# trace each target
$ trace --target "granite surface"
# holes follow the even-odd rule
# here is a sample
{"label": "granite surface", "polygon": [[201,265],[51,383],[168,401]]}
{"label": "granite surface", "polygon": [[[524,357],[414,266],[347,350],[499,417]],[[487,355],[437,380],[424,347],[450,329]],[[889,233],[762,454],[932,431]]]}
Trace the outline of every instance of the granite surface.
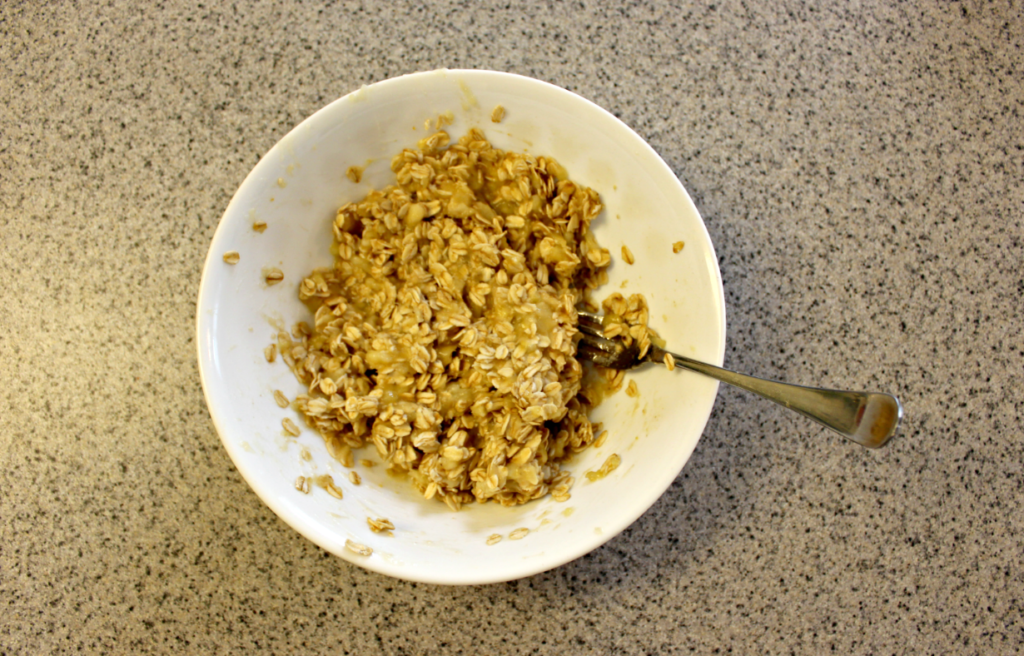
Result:
{"label": "granite surface", "polygon": [[[240,2],[236,3],[87,1],[0,3],[0,280],[0,653],[666,654],[673,653],[1011,654],[1024,648],[1024,242],[1024,14],[1019,3],[857,2],[829,8],[814,2],[614,3]],[[506,584],[458,589],[412,584],[372,574],[330,556],[287,527],[246,486],[218,441],[203,399],[195,358],[194,311],[201,266],[220,215],[248,170],[290,128],[335,97],[391,75],[446,66],[500,69],[535,76],[576,91],[609,109],[650,141],[692,193],[718,249],[729,307],[727,366],[795,382],[894,391],[907,407],[902,434],[886,449],[869,452],[748,394],[723,388],[699,448],[667,494],[633,526],[594,553],[548,573]]]}

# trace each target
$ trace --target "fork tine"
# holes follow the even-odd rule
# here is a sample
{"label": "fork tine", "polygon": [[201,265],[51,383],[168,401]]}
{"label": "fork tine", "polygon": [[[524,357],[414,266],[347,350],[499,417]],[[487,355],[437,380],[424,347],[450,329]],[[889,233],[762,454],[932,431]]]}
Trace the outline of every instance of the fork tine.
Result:
{"label": "fork tine", "polygon": [[614,352],[606,350],[597,345],[597,344],[590,335],[585,335],[580,341],[577,348],[577,358],[590,361],[594,364],[602,367],[611,368],[617,360],[614,356]]}
{"label": "fork tine", "polygon": [[608,353],[615,353],[623,349],[623,345],[613,340],[587,332],[583,332],[579,346],[585,346],[590,349]]}
{"label": "fork tine", "polygon": [[577,310],[579,331],[581,336],[577,346],[577,357],[588,360],[601,367],[616,369],[631,369],[641,363],[638,351],[635,347],[629,347],[620,339],[613,339],[605,337],[603,331],[603,324],[601,316],[582,310]]}
{"label": "fork tine", "polygon": [[581,337],[577,346],[577,357],[588,360],[601,367],[617,369],[629,369],[639,364],[635,352],[625,346],[621,341],[609,339],[581,330]]}
{"label": "fork tine", "polygon": [[601,319],[598,315],[585,311],[580,310],[578,313],[578,322],[580,330],[596,336],[603,337],[603,324]]}

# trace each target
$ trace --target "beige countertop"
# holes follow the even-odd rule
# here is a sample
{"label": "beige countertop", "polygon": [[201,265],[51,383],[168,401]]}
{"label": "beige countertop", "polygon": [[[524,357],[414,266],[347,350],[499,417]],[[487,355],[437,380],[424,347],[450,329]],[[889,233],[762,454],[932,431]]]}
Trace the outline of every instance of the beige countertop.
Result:
{"label": "beige countertop", "polygon": [[[1024,16],[1018,4],[865,3],[836,8],[812,2],[619,3],[273,3],[6,2],[0,5],[0,281],[0,654],[86,653],[579,654],[729,653],[750,654],[1012,653],[1024,649],[1024,263]],[[651,142],[692,193],[718,250],[728,306],[728,367],[805,384],[894,391],[907,407],[902,434],[885,450],[866,451],[751,395],[724,388],[694,456],[667,493],[630,528],[590,555],[544,574],[502,585],[450,589],[387,579],[328,555],[285,525],[246,487],[219,441],[204,403],[195,360],[194,318],[200,270],[220,215],[247,172],[281,136],[316,109],[359,86],[397,74],[440,67],[490,68],[531,75],[571,89],[609,109]]]}

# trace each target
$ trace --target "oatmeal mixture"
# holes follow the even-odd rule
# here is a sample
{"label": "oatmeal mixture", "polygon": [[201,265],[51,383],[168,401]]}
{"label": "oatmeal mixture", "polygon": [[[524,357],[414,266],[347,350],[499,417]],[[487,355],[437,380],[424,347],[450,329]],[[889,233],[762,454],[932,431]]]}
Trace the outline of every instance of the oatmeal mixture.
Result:
{"label": "oatmeal mixture", "polygon": [[[610,253],[595,242],[589,224],[603,209],[597,192],[569,181],[564,169],[551,159],[495,149],[475,128],[452,145],[448,133],[439,131],[396,156],[391,165],[398,182],[339,209],[333,227],[334,267],[315,270],[300,283],[299,294],[315,316],[314,325],[298,324],[291,334],[280,332],[275,346],[308,390],[291,404],[322,434],[333,457],[351,467],[354,449],[372,444],[390,471],[407,472],[414,486],[427,498],[441,499],[454,510],[473,500],[516,505],[550,494],[564,501],[574,480],[559,465],[594,442],[596,432],[586,413],[600,395],[589,388],[591,380],[603,378],[606,386],[622,385],[622,371],[587,375],[576,357],[577,307],[604,280]],[[607,329],[649,346],[646,306],[639,295],[626,299],[617,294],[605,301]]]}

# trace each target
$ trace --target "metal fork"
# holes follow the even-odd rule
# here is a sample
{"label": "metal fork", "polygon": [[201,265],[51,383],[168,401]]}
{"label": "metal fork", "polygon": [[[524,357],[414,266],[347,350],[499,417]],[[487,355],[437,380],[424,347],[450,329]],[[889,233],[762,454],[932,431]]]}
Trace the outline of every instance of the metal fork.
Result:
{"label": "metal fork", "polygon": [[851,440],[866,447],[877,448],[885,444],[896,434],[904,410],[897,398],[889,394],[832,390],[800,386],[762,379],[737,373],[672,353],[652,344],[648,352],[642,358],[636,341],[628,347],[622,339],[607,338],[603,335],[601,316],[580,310],[579,325],[582,337],[578,345],[577,356],[604,367],[624,370],[633,368],[645,362],[664,363],[666,353],[672,356],[676,367],[696,372],[751,392],[805,415]]}

